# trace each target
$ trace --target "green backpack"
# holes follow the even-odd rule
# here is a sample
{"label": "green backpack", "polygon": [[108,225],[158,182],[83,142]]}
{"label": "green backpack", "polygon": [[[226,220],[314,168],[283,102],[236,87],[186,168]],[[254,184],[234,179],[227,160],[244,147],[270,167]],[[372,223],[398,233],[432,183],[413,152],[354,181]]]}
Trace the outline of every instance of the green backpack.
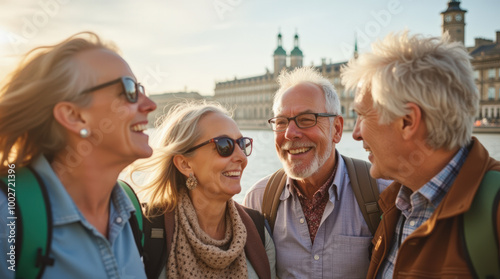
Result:
{"label": "green backpack", "polygon": [[[9,211],[9,216],[7,221],[11,221],[15,222],[17,231],[15,240],[16,278],[41,278],[46,266],[54,265],[54,259],[49,257],[51,247],[52,233],[52,216],[50,204],[46,187],[36,172],[29,167],[25,167],[15,170],[15,173],[0,177],[0,188],[4,191],[7,198]],[[142,249],[144,241],[144,236],[142,232],[142,226],[143,220],[141,206],[137,197],[131,187],[123,181],[117,180],[119,184],[125,191],[134,205],[136,211],[129,219],[138,249],[142,257]]]}
{"label": "green backpack", "polygon": [[500,199],[500,172],[496,171],[488,171],[483,178],[469,210],[463,214],[463,225],[464,245],[470,269],[475,272],[476,278],[500,278],[500,264],[498,247],[499,239],[495,239],[497,234],[495,225],[499,218],[497,211]]}

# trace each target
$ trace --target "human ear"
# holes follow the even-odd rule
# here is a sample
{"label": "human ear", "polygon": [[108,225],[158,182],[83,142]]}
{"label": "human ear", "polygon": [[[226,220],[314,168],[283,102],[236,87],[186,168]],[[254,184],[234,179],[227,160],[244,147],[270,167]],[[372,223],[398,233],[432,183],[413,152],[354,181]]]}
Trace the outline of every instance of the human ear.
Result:
{"label": "human ear", "polygon": [[70,102],[59,102],[54,106],[53,111],[53,115],[56,121],[62,126],[66,129],[73,133],[79,134],[81,129],[88,128],[86,121],[82,118],[79,107],[74,104]]}
{"label": "human ear", "polygon": [[402,135],[404,139],[410,139],[415,137],[418,131],[423,127],[420,126],[424,123],[422,117],[423,117],[421,109],[417,104],[413,103],[407,103],[406,106],[409,113],[402,117],[401,122],[401,129]]}
{"label": "human ear", "polygon": [[192,169],[190,164],[187,158],[183,155],[175,155],[173,158],[173,162],[175,166],[179,171],[180,172],[187,177],[189,176],[189,174],[193,173],[193,169]]}
{"label": "human ear", "polygon": [[334,118],[333,125],[334,129],[332,129],[332,139],[334,143],[338,144],[340,141],[342,136],[343,130],[343,117],[340,115],[338,115],[338,116]]}

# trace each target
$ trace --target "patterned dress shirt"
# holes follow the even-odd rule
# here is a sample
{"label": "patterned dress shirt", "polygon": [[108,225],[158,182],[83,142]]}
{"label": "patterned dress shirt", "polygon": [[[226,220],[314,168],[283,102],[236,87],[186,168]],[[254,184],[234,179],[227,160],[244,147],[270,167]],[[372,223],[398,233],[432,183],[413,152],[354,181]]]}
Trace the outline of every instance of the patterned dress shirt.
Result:
{"label": "patterned dress shirt", "polygon": [[331,185],[334,189],[335,196],[337,200],[337,189],[336,185],[332,185],[333,179],[334,179],[338,163],[338,159],[337,159],[334,170],[329,178],[314,194],[312,199],[307,199],[307,197],[300,192],[300,190],[294,180],[294,188],[301,204],[308,227],[311,240],[311,243],[313,243],[323,215],[324,210],[328,202],[329,198],[328,191]]}
{"label": "patterned dress shirt", "polygon": [[[280,196],[280,204],[278,208],[273,235],[276,248],[276,258],[277,276],[282,279],[289,278],[366,278],[369,262],[369,254],[368,249],[371,242],[372,236],[354,196],[345,164],[342,157],[338,155],[338,167],[328,191],[328,201],[324,210],[313,243],[311,239],[309,229],[302,206],[297,195],[292,186],[293,180],[288,178],[286,186]],[[260,211],[265,188],[270,176],[267,176],[251,187],[245,195],[244,205]],[[383,191],[392,181],[378,179],[379,192]]]}

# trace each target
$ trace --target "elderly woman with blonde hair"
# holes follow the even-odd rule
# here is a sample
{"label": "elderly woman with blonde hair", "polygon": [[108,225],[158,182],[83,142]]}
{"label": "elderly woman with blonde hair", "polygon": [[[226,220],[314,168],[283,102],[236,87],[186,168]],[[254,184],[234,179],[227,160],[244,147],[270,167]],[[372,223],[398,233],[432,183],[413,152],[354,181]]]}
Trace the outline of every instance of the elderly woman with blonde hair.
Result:
{"label": "elderly woman with blonde hair", "polygon": [[[242,135],[235,122],[229,116],[227,111],[219,105],[203,102],[199,103],[182,103],[171,110],[157,131],[153,140],[154,154],[150,159],[138,161],[135,169],[146,181],[145,193],[149,204],[147,215],[151,217],[153,229],[146,226],[145,262],[148,278],[218,278],[275,278],[275,252],[273,242],[265,226],[264,217],[258,212],[244,207],[233,201],[232,197],[241,191],[240,181],[253,145],[252,139]],[[155,239],[149,236],[159,229],[165,231],[163,237],[167,240],[154,245]],[[159,219],[160,228],[154,227]]]}
{"label": "elderly woman with blonde hair", "polygon": [[[119,54],[114,46],[104,43],[95,33],[85,32],[73,36],[56,45],[37,48],[31,51],[2,86],[0,93],[0,175],[4,175],[15,166],[16,178],[20,179],[19,169],[31,169],[39,178],[39,187],[45,187],[52,214],[48,214],[51,242],[45,256],[28,263],[29,267],[43,263],[47,265],[36,275],[27,277],[59,278],[146,278],[144,269],[129,219],[134,215],[135,208],[126,193],[117,183],[118,174],[128,165],[137,159],[151,156],[152,150],[148,143],[148,136],[143,132],[148,124],[147,115],[157,107],[145,94],[143,86],[138,83],[129,66]],[[17,278],[27,267],[15,266],[16,271],[7,267],[6,255],[12,248],[9,227],[1,223],[9,221],[6,193],[0,191],[0,278]],[[21,215],[28,211],[30,206],[21,208]],[[16,190],[28,186],[16,183]],[[14,248],[20,250],[18,238]],[[29,236],[22,244],[28,245]],[[31,233],[41,233],[41,229]],[[21,233],[19,225],[16,232]]]}

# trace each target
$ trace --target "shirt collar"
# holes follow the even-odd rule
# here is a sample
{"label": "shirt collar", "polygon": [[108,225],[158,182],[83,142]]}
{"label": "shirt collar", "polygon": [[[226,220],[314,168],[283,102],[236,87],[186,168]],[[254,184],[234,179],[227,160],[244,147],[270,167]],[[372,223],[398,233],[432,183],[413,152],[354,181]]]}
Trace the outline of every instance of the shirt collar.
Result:
{"label": "shirt collar", "polygon": [[402,211],[412,210],[411,200],[416,194],[420,194],[425,198],[436,208],[442,200],[454,182],[468,154],[469,150],[467,147],[462,147],[444,168],[428,182],[415,192],[414,193],[407,187],[403,185],[400,190],[396,199],[396,207]]}
{"label": "shirt collar", "polygon": [[[83,216],[80,212],[73,200],[66,190],[53,170],[50,164],[44,156],[40,156],[34,160],[31,165],[40,177],[46,186],[50,202],[54,225],[60,225],[84,220]],[[117,183],[112,191],[111,198],[113,204],[112,208],[123,218],[128,219],[135,208],[125,192]]]}

